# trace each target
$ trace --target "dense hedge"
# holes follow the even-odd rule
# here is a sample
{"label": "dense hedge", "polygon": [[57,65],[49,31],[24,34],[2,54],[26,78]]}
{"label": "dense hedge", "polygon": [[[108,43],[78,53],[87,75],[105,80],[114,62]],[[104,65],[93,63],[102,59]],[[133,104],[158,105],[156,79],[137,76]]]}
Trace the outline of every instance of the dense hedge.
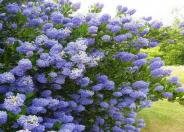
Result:
{"label": "dense hedge", "polygon": [[146,50],[143,50],[143,52],[145,52],[149,54],[150,56],[150,58],[157,57],[159,56],[160,57],[164,60],[166,65],[183,65],[184,63],[184,46],[183,41],[184,43],[183,34],[183,24],[178,21],[174,24],[170,26],[161,28],[155,32],[155,31],[152,32],[152,36],[156,36],[155,37],[158,41],[159,42],[159,46],[155,48]]}
{"label": "dense hedge", "polygon": [[170,74],[170,71],[162,69],[164,62],[158,57],[151,60],[147,59],[147,54],[140,53],[141,49],[151,48],[158,45],[157,36],[153,33],[158,31],[162,24],[153,20],[152,22],[150,17],[138,20],[134,20],[132,17],[136,10],[129,10],[127,7],[117,6],[117,17],[113,18],[107,14],[99,15],[104,5],[97,3],[91,7],[88,16],[72,15],[80,7],[80,3],[73,3],[67,0],[59,0],[58,3],[51,3],[38,1],[28,2],[27,1],[3,0],[0,5],[0,33],[1,47],[0,62],[1,66],[0,73],[0,119],[1,131],[20,131],[18,132],[27,131],[38,132],[49,131],[72,132],[88,131],[97,132],[109,131],[118,132],[139,132],[144,125],[144,120],[136,118],[137,112],[146,107],[150,107],[152,101],[156,101],[160,99],[166,98],[170,101],[178,100],[181,104],[184,90],[180,85],[176,78],[167,79],[166,77]]}

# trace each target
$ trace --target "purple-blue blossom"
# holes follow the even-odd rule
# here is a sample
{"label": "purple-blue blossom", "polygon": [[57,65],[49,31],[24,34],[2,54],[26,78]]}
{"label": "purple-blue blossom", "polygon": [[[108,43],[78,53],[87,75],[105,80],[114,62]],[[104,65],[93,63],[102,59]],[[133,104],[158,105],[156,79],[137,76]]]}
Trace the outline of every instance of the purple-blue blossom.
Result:
{"label": "purple-blue blossom", "polygon": [[15,78],[13,74],[9,72],[5,72],[5,73],[0,74],[0,83],[13,83],[15,80]]}
{"label": "purple-blue blossom", "polygon": [[17,123],[25,129],[32,130],[37,127],[38,127],[40,122],[42,122],[42,119],[41,118],[34,115],[29,115],[27,116],[24,115],[20,116],[20,117],[17,121]]}
{"label": "purple-blue blossom", "polygon": [[16,14],[17,13],[20,11],[20,8],[17,3],[8,3],[10,4],[6,5],[6,9],[8,13]]}
{"label": "purple-blue blossom", "polygon": [[21,59],[18,63],[18,67],[19,67],[23,70],[28,70],[32,69],[32,62],[28,59]]}
{"label": "purple-blue blossom", "polygon": [[134,54],[126,52],[121,52],[117,53],[114,57],[120,59],[122,61],[126,62],[133,61],[134,60],[136,56]]}
{"label": "purple-blue blossom", "polygon": [[4,29],[3,28],[3,24],[1,22],[0,24],[0,30]]}
{"label": "purple-blue blossom", "polygon": [[108,108],[109,106],[110,105],[106,102],[101,102],[100,105],[102,108]]}
{"label": "purple-blue blossom", "polygon": [[59,12],[53,12],[51,15],[51,19],[53,23],[57,24],[61,24],[64,18],[64,16]]}
{"label": "purple-blue blossom", "polygon": [[101,37],[102,41],[107,42],[108,42],[112,39],[111,38],[109,35],[105,35]]}
{"label": "purple-blue blossom", "polygon": [[13,43],[14,45],[15,39],[16,38],[11,37],[10,36],[7,40],[8,44],[12,45]]}
{"label": "purple-blue blossom", "polygon": [[11,93],[7,93],[7,95],[4,101],[3,106],[6,110],[11,112],[15,114],[18,114],[21,110],[20,106],[21,107],[24,103],[25,99],[26,98],[24,94],[19,94],[19,93],[15,95],[12,94],[14,93],[9,92]]}
{"label": "purple-blue blossom", "polygon": [[72,6],[73,9],[76,10],[80,9],[81,5],[81,3],[79,2],[75,3],[73,3]]}
{"label": "purple-blue blossom", "polygon": [[93,34],[97,33],[98,29],[98,27],[94,26],[92,26],[88,28],[88,32],[91,34]]}
{"label": "purple-blue blossom", "polygon": [[160,85],[161,86],[157,86],[153,89],[156,91],[160,91],[164,90],[164,87]]}
{"label": "purple-blue blossom", "polygon": [[5,124],[7,122],[8,116],[6,111],[0,111],[0,125]]}
{"label": "purple-blue blossom", "polygon": [[173,97],[173,94],[169,92],[165,92],[164,94],[163,92],[163,96],[169,99]]}
{"label": "purple-blue blossom", "polygon": [[132,84],[132,87],[140,89],[148,88],[149,87],[149,83],[145,82],[141,80],[142,81],[137,81]]}
{"label": "purple-blue blossom", "polygon": [[184,92],[184,88],[178,88],[177,87],[176,92],[180,93]]}

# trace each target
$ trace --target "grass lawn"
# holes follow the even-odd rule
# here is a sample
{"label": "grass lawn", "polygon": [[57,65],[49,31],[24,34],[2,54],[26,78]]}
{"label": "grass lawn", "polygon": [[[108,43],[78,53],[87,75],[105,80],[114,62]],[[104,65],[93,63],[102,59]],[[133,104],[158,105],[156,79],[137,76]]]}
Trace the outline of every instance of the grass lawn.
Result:
{"label": "grass lawn", "polygon": [[[177,103],[171,103],[164,100],[165,101],[161,101],[154,103],[152,107],[143,110],[139,113],[139,117],[144,118],[144,119],[146,123],[146,127],[141,131],[144,132],[184,132],[184,106],[180,105]],[[170,69],[174,70],[171,76],[178,76],[180,81],[184,84],[184,66],[170,66],[165,68]]]}
{"label": "grass lawn", "polygon": [[143,117],[146,123],[146,127],[141,131],[144,132],[184,132],[184,106],[182,106],[177,103],[172,103],[165,101],[160,101],[153,104],[152,108],[148,108],[143,110],[139,113],[139,117]]}

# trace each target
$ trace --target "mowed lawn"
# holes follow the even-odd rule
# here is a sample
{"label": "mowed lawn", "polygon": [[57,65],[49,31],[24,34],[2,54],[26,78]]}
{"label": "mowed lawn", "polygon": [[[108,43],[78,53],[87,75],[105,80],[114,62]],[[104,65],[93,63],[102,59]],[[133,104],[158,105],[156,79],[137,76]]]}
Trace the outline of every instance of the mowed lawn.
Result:
{"label": "mowed lawn", "polygon": [[[139,113],[139,117],[143,118],[144,119],[146,123],[146,127],[141,131],[144,132],[184,132],[184,106],[181,105],[177,103],[172,103],[165,100],[163,101],[159,101],[155,103],[152,104],[154,105],[150,108],[147,108],[143,110]],[[170,66],[165,68],[170,69],[174,70],[171,76],[178,76],[180,81],[184,84],[184,66]]]}

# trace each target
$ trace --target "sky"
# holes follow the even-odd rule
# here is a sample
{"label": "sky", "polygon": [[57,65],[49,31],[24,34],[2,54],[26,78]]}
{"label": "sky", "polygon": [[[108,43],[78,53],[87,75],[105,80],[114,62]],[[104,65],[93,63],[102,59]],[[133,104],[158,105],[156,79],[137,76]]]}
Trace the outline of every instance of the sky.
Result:
{"label": "sky", "polygon": [[160,20],[166,25],[170,25],[175,19],[175,17],[177,17],[184,20],[184,0],[72,0],[72,2],[81,2],[81,8],[79,11],[79,13],[87,13],[88,10],[91,4],[92,5],[94,3],[99,2],[104,4],[104,7],[103,12],[113,15],[115,14],[116,6],[119,5],[127,6],[130,10],[131,9],[133,8],[137,10],[135,17],[152,16],[154,20]]}

